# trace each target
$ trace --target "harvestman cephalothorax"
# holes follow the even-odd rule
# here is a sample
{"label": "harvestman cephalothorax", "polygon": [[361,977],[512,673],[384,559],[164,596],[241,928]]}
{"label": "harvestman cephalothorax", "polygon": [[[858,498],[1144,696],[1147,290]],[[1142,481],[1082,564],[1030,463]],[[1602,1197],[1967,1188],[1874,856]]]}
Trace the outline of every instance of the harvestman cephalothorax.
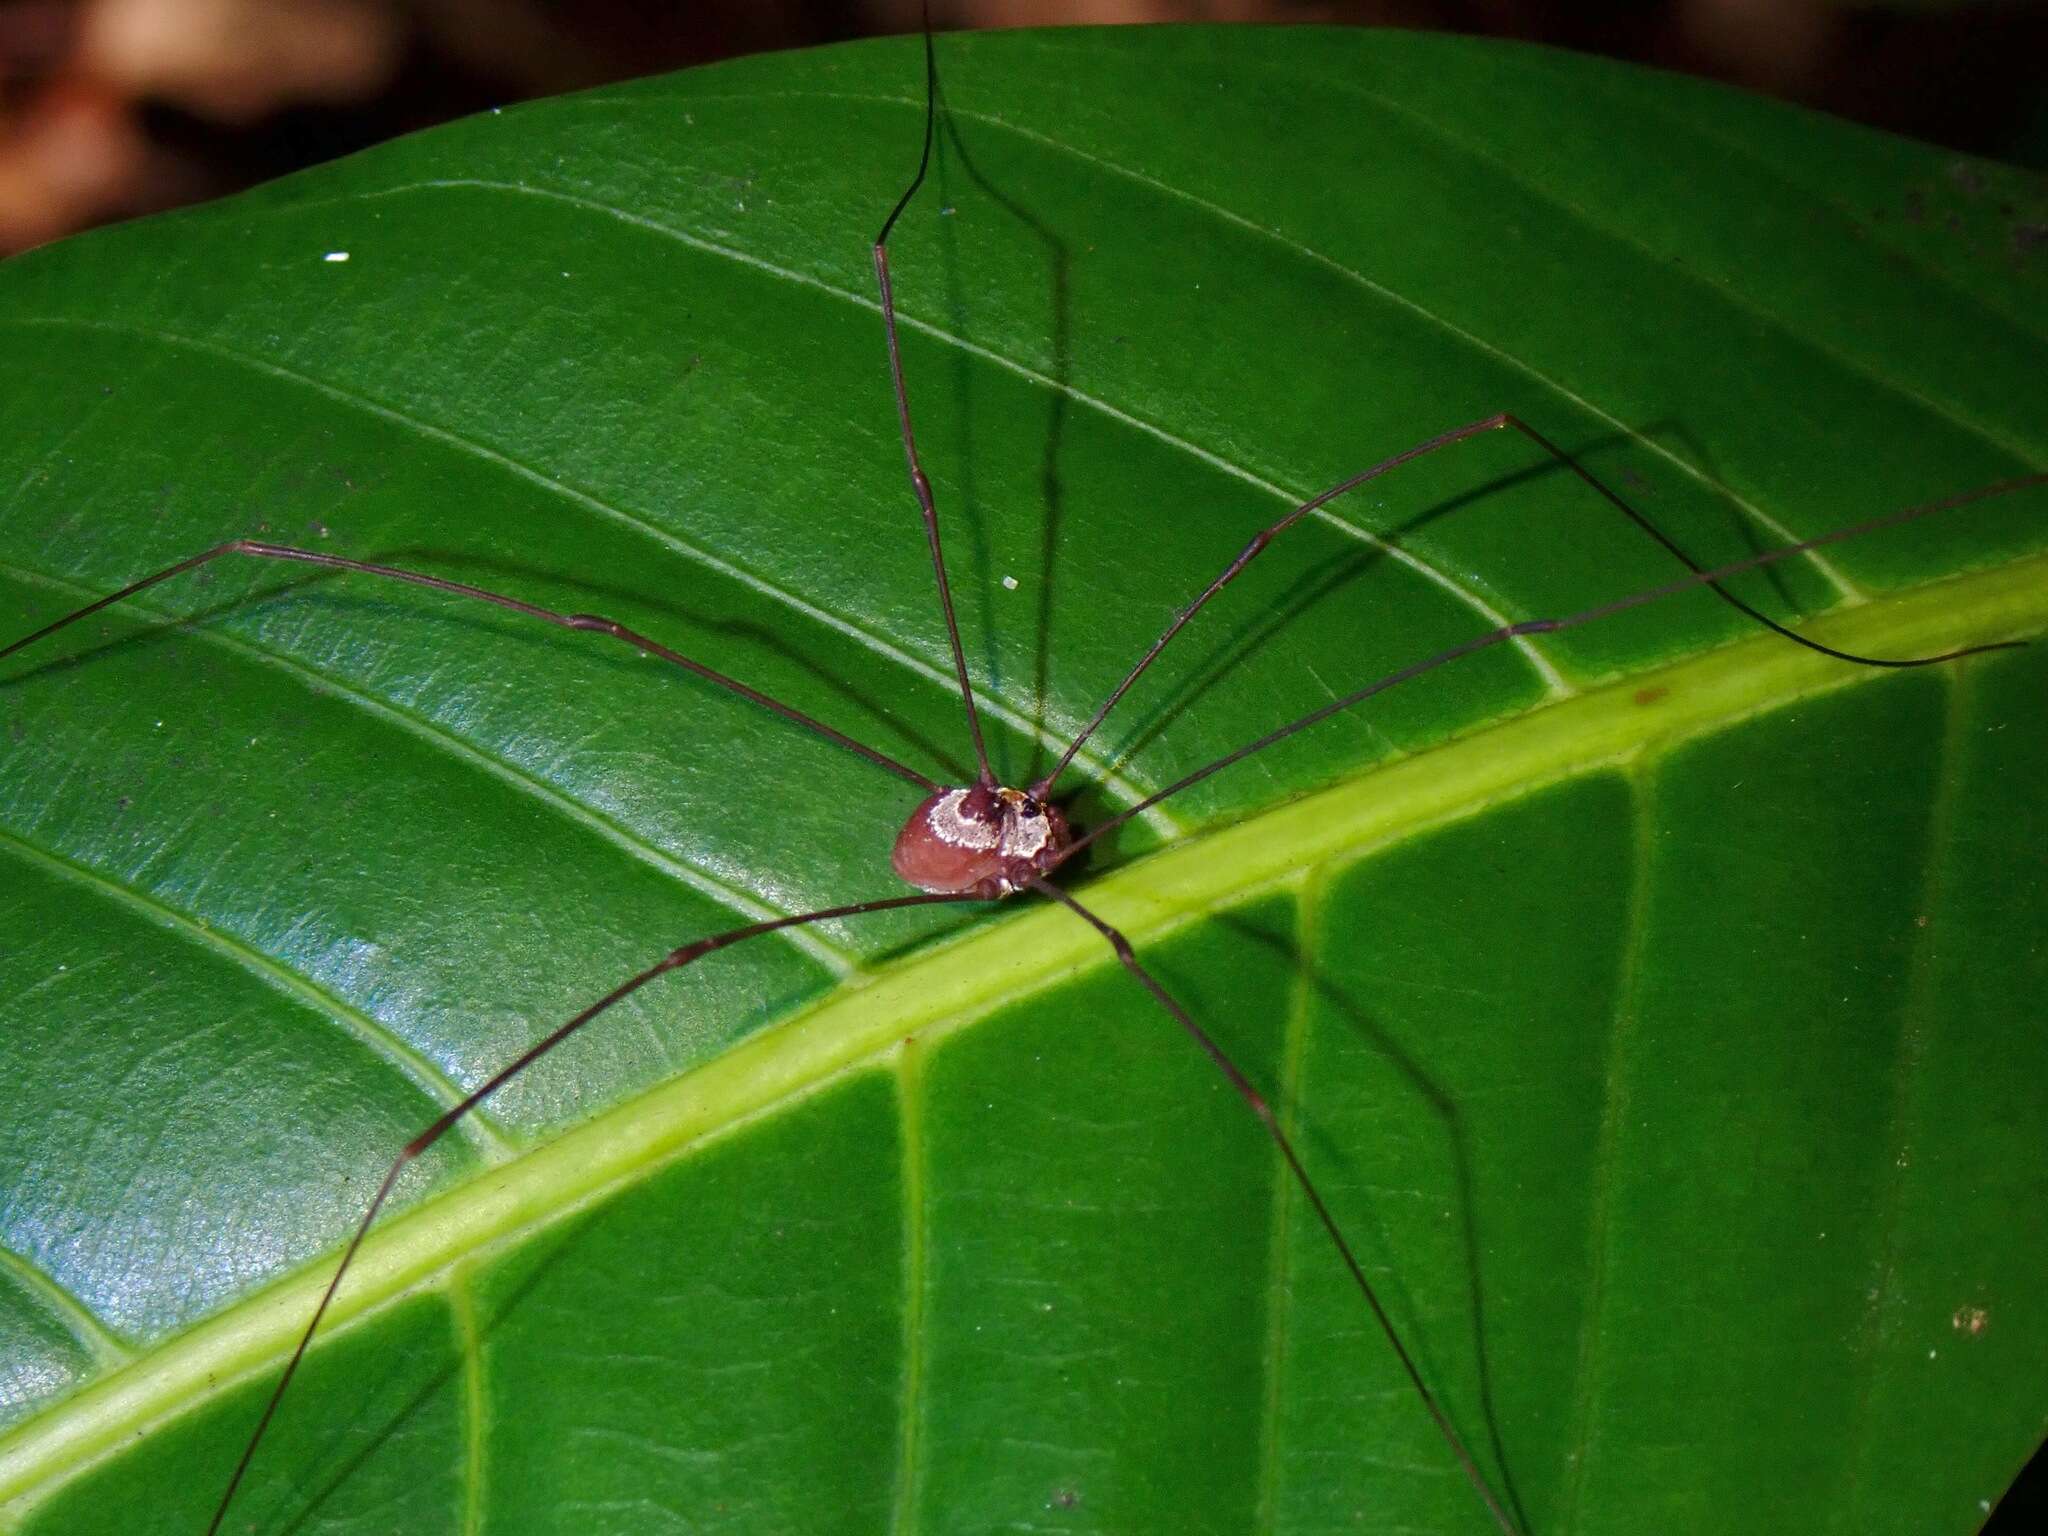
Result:
{"label": "harvestman cephalothorax", "polygon": [[[890,232],[926,178],[933,151],[935,94],[928,38],[924,148],[916,172],[877,234],[873,256],[902,446],[926,539],[975,772],[968,784],[948,784],[663,645],[658,639],[601,617],[548,609],[470,583],[264,540],[238,540],[194,555],[70,613],[0,650],[2,658],[136,593],[230,555],[297,563],[402,582],[503,609],[555,627],[610,636],[733,694],[911,784],[921,798],[894,847],[893,867],[922,893],[870,900],[745,924],[686,943],[581,1011],[481,1081],[413,1140],[379,1189],[298,1344],[303,1353],[370,1226],[406,1168],[480,1103],[616,1003],[645,985],[718,951],[767,933],[919,905],[998,900],[1027,892],[1063,905],[1099,932],[1129,974],[1215,1065],[1265,1129],[1296,1188],[1320,1221],[1332,1251],[1408,1376],[1409,1385],[1499,1531],[1523,1531],[1526,1523],[1480,1470],[1465,1442],[1474,1432],[1443,1415],[1396,1331],[1303,1160],[1255,1087],[1107,922],[1055,878],[1070,858],[1115,826],[1298,732],[1462,657],[1530,636],[1560,632],[1703,586],[1789,642],[1819,650],[1845,664],[1908,669],[2002,647],[1996,641],[1907,658],[1853,655],[1792,632],[1719,586],[1720,578],[2044,480],[2038,474],[2009,481],[1706,571],[1603,482],[1588,474],[1546,437],[1511,415],[1493,415],[1447,430],[1334,485],[1268,527],[1207,583],[1191,581],[1189,599],[1051,764],[1020,788],[1001,785],[991,764],[940,548],[940,516],[917,456],[886,255]],[[1323,708],[1289,721],[1093,824],[1069,827],[1059,808],[1065,773],[1079,751],[1186,624],[1268,547],[1326,504],[1394,469],[1489,433],[1516,433],[1614,509],[1665,548],[1682,571],[1667,586],[1562,615],[1508,624],[1339,693]],[[224,1491],[212,1527],[222,1529],[239,1483],[299,1365],[294,1354]]]}

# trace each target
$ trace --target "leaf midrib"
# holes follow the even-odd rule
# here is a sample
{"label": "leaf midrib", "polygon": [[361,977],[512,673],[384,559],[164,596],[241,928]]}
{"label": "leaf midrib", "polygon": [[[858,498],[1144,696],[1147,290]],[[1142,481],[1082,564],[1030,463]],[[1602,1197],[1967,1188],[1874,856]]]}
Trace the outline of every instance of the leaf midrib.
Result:
{"label": "leaf midrib", "polygon": [[[885,1065],[909,1036],[924,1050],[1020,998],[1114,960],[1094,934],[1048,902],[973,929],[841,989],[710,1063],[611,1110],[473,1184],[452,1190],[391,1221],[366,1242],[330,1317],[334,1329],[377,1311],[484,1247],[518,1240],[573,1215],[716,1137],[812,1097],[852,1073]],[[1307,871],[1371,856],[1407,839],[1582,774],[1672,748],[1806,698],[1869,682],[1872,675],[1767,636],[1720,648],[1511,719],[1146,857],[1085,887],[1090,906],[1140,944],[1259,894],[1297,884]],[[204,1397],[273,1367],[288,1353],[329,1274],[323,1263],[262,1291],[0,1440],[0,1502],[55,1485]],[[1911,589],[1807,627],[1804,633],[1859,652],[1921,653],[2048,631],[2048,554]]]}

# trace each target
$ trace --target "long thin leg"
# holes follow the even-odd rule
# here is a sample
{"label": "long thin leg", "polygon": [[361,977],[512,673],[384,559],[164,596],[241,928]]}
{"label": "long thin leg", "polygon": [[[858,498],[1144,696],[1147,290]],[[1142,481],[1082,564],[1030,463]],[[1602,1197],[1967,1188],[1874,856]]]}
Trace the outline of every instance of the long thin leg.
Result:
{"label": "long thin leg", "polygon": [[1504,1536],[1520,1536],[1519,1530],[1428,1386],[1339,1226],[1267,1102],[1230,1057],[1142,965],[1124,935],[1062,889],[1042,879],[1031,882],[1037,889],[1062,903],[1097,930],[1110,945],[1122,965],[1144,987],[1210,1059],[1258,1119],[1271,1138],[1337,1252],[1424,1407]]}
{"label": "long thin leg", "polygon": [[[1093,841],[1151,807],[1241,761],[1367,699],[1462,658],[1520,636],[1553,633],[1579,627],[1799,555],[1991,497],[2048,484],[2048,472],[2014,478],[1907,509],[1722,566],[1697,571],[1694,575],[1559,618],[1537,618],[1499,627],[1376,678],[1372,682],[1266,734],[1187,775],[1097,825],[1071,843],[1061,856],[1064,863]],[[1982,653],[2024,647],[2025,641],[2012,640],[1973,645],[1909,662],[1884,662],[1879,665],[1929,665]],[[1794,635],[1794,639],[1828,655],[1846,655]]]}
{"label": "long thin leg", "polygon": [[903,369],[886,245],[892,229],[926,177],[934,143],[936,62],[927,6],[924,22],[923,40],[926,71],[926,108],[923,146],[915,174],[887,216],[871,248],[886,338],[888,360],[904,453],[912,487],[921,510],[941,608],[956,675],[976,755],[981,784],[994,784],[975,699],[969,681],[942,550],[937,515],[930,484],[918,458]]}
{"label": "long thin leg", "polygon": [[186,573],[228,555],[304,563],[389,579],[480,601],[566,629],[607,635],[670,663],[770,711],[930,792],[940,787],[925,775],[773,698],[601,615],[561,613],[486,589],[409,570],[248,539],[235,539],[180,561],[74,611],[0,649],[0,660],[161,582]]}
{"label": "long thin leg", "polygon": [[682,968],[711,953],[772,932],[835,918],[978,898],[942,893],[885,898],[752,923],[698,940],[674,950],[617,987],[539,1040],[434,1120],[403,1148],[384,1178],[346,1248],[255,1427],[208,1526],[206,1536],[217,1536],[229,1507],[290,1384],[361,1245],[404,1171],[482,1102],[611,1007],[659,977]]}
{"label": "long thin leg", "polygon": [[1057,778],[1118,702],[1187,623],[1275,539],[1312,512],[1352,490],[1399,467],[1481,434],[1509,428],[1522,434],[1639,527],[1737,611],[1792,642],[1846,662],[1869,666],[1903,668],[1928,665],[1949,657],[1897,659],[1876,658],[1845,652],[1802,636],[1725,589],[1692,556],[1647,517],[1541,433],[1511,413],[1497,414],[1448,430],[1349,477],[1295,507],[1287,515],[1257,533],[1231,561],[1170,623],[1107,697],[1033,793],[1042,799],[1050,793]]}

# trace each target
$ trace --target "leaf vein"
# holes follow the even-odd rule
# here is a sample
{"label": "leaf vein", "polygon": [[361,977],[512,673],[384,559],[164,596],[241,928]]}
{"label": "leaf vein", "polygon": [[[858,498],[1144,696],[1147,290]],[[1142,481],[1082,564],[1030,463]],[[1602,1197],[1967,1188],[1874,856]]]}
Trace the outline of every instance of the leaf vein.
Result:
{"label": "leaf vein", "polygon": [[[214,954],[277,991],[331,1019],[368,1051],[383,1060],[444,1109],[460,1100],[462,1090],[436,1066],[378,1021],[272,957],[174,907],[155,894],[131,888],[101,873],[34,844],[9,829],[0,828],[0,848],[23,862],[33,864],[100,899],[125,908],[152,923],[171,929],[200,949]],[[500,1130],[481,1112],[466,1118],[460,1127],[481,1151],[501,1162],[515,1151]]]}
{"label": "leaf vein", "polygon": [[[717,903],[743,920],[761,920],[787,915],[700,866],[656,847],[543,779],[480,749],[433,721],[363,691],[344,678],[206,625],[189,629],[191,637],[310,684],[316,682],[336,698],[385,725],[423,741],[437,753],[507,785],[566,822],[596,836]],[[856,969],[849,953],[805,928],[782,931],[775,935],[843,979]],[[19,580],[85,596],[91,590],[73,582],[0,561],[0,570]],[[170,624],[180,619],[145,602],[131,602],[130,611]]]}
{"label": "leaf vein", "polygon": [[[165,330],[61,315],[0,319],[0,326],[72,328],[127,335],[212,356],[306,389],[501,470],[592,515],[608,521],[856,643],[919,681],[953,691],[952,674],[839,615],[594,495],[574,488],[482,443],[298,371],[222,344]],[[977,693],[984,715],[997,717],[1021,736],[1057,751],[1067,744],[999,699]],[[1123,804],[1145,798],[1146,787],[1117,772],[1086,749],[1075,759]],[[1181,830],[1170,814],[1154,806],[1142,818],[1161,834]],[[418,187],[471,185],[518,192],[530,190],[493,183],[435,182]],[[597,209],[636,223],[631,216],[594,204]],[[578,202],[559,194],[533,193]],[[396,188],[380,195],[415,189]]]}

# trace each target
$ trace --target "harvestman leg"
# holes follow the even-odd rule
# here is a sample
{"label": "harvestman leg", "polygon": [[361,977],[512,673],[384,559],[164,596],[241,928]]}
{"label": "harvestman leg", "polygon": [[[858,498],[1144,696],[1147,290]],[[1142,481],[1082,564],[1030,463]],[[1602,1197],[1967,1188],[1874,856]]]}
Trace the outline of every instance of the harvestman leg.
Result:
{"label": "harvestman leg", "polygon": [[0,649],[0,660],[157,584],[230,555],[308,564],[374,576],[480,601],[566,629],[603,634],[670,663],[754,703],[858,755],[930,792],[940,787],[923,774],[785,704],[606,617],[593,614],[565,614],[486,589],[414,571],[240,537],[174,563],[66,615]]}
{"label": "harvestman leg", "polygon": [[954,668],[976,754],[979,785],[991,788],[996,782],[985,747],[975,699],[969,680],[941,547],[939,527],[932,490],[917,453],[902,361],[886,245],[893,227],[926,178],[935,138],[936,61],[927,3],[923,13],[926,105],[923,141],[917,171],[888,214],[872,244],[871,251],[885,333],[889,369],[909,478],[921,513]]}
{"label": "harvestman leg", "polygon": [[1509,1536],[1519,1536],[1519,1529],[1498,1499],[1424,1379],[1349,1244],[1265,1098],[1217,1042],[1140,962],[1125,935],[1060,888],[1040,879],[1033,885],[1074,912],[1105,938],[1123,967],[1139,982],[1209,1058],[1256,1117],[1277,1148],[1367,1304],[1412,1387],[1456,1457],[1463,1472],[1501,1530]]}
{"label": "harvestman leg", "polygon": [[658,978],[717,951],[766,934],[826,920],[939,903],[970,901],[976,897],[928,893],[867,901],[748,924],[685,944],[625,981],[536,1042],[444,1112],[405,1145],[386,1174],[355,1231],[260,1416],[208,1526],[206,1536],[217,1536],[229,1507],[290,1384],[359,1249],[404,1171],[485,1099],[616,1004]]}
{"label": "harvestman leg", "polygon": [[[1544,435],[1511,413],[1501,412],[1439,434],[1348,477],[1294,507],[1283,517],[1259,531],[1208,585],[1178,613],[1113,690],[1032,792],[1041,798],[1049,794],[1060,775],[1124,695],[1198,612],[1275,540],[1308,515],[1345,494],[1401,466],[1487,432],[1509,429],[1522,434],[1651,537],[1727,604],[1787,640],[1839,660],[1873,667],[1908,668],[1929,665],[1971,653],[1967,650],[1913,659],[1875,658],[1842,651],[1795,632],[1726,589],[1719,580],[1730,571],[1710,572],[1653,522]],[[1977,494],[1992,494],[2036,482],[2038,476],[2007,482]],[[1777,559],[1815,546],[1810,544],[1774,555]]]}
{"label": "harvestman leg", "polygon": [[[1718,588],[1717,582],[1826,547],[1979,501],[2048,484],[2048,473],[2035,473],[1999,482],[1889,514],[1712,569],[1694,568],[1693,575],[1568,615],[1518,621],[1478,635],[1378,677],[1359,688],[1269,732],[1195,770],[1089,829],[1069,845],[1062,860],[1071,859],[1089,844],[1148,809],[1252,755],[1383,692],[1456,661],[1518,637],[1561,632],[1585,625],[1704,586]],[[2026,646],[2026,641],[2010,640],[1975,644],[1931,657],[1897,660],[1855,657],[1792,634],[1793,639],[1825,654],[1868,666],[1913,667]]]}

